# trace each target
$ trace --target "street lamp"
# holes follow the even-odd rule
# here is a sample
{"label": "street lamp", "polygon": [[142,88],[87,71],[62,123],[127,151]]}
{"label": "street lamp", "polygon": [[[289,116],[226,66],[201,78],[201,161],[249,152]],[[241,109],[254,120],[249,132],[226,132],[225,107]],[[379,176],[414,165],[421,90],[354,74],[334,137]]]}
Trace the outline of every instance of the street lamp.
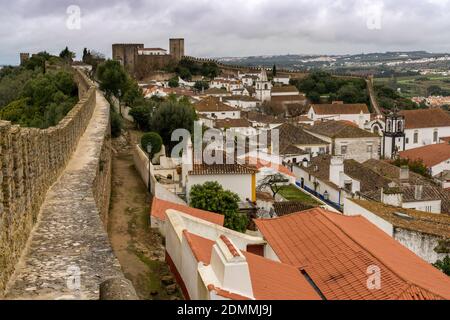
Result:
{"label": "street lamp", "polygon": [[147,151],[149,159],[148,177],[148,189],[150,194],[152,194],[151,185],[151,165],[152,159],[151,155],[152,151],[152,146],[149,142],[149,144],[147,144]]}

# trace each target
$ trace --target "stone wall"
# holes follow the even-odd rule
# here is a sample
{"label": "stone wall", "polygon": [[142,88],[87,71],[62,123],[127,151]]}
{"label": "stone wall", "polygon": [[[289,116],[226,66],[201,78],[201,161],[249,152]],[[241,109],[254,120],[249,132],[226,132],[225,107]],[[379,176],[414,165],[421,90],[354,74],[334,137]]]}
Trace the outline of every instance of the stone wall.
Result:
{"label": "stone wall", "polygon": [[22,128],[4,121],[0,121],[0,258],[0,296],[9,278],[12,274],[29,237],[31,231],[37,220],[40,209],[47,192],[63,171],[77,145],[79,138],[84,132],[93,112],[96,102],[96,88],[80,71],[75,71],[75,78],[79,89],[80,99],[78,103],[57,126],[42,130],[31,128]]}

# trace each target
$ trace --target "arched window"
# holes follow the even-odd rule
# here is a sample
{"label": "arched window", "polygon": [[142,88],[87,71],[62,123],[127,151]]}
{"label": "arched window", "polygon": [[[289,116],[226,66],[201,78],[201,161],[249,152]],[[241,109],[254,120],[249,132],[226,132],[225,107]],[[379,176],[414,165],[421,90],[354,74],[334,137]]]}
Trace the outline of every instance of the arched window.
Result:
{"label": "arched window", "polygon": [[268,84],[265,84],[265,90],[268,90]]}

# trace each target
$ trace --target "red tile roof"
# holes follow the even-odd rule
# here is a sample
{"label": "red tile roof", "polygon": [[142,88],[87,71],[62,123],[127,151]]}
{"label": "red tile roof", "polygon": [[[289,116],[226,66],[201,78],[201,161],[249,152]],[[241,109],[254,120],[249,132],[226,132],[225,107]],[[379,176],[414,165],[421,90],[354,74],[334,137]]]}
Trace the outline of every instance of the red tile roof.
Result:
{"label": "red tile roof", "polygon": [[425,165],[430,168],[434,166],[450,159],[450,143],[442,143],[440,144],[429,145],[409,150],[400,152],[400,157],[406,159],[414,160],[418,160],[422,159]]}
{"label": "red tile roof", "polygon": [[[269,220],[254,220],[257,226],[282,262],[292,265],[305,271],[327,299],[334,300],[370,300],[387,299],[391,300],[402,299],[450,299],[450,279],[445,275],[418,257],[413,253],[362,217],[349,217],[329,212],[320,208],[315,208],[307,211]],[[367,288],[368,270],[370,266],[378,266],[381,271],[381,288],[377,290],[371,290]]]}
{"label": "red tile roof", "polygon": [[225,104],[218,99],[213,97],[207,97],[202,100],[194,105],[195,109],[199,112],[229,112],[233,111],[238,112],[239,110]]}
{"label": "red tile roof", "polygon": [[272,168],[280,173],[293,177],[295,177],[295,176],[288,168],[278,164],[263,161],[263,160],[250,157],[246,158],[246,163],[256,164],[255,165],[258,170],[262,168]]}
{"label": "red tile roof", "polygon": [[419,110],[404,110],[399,113],[405,117],[405,129],[429,128],[440,127],[445,127],[450,126],[450,115],[446,112],[440,109],[421,109]]}
{"label": "red tile roof", "polygon": [[315,104],[311,106],[316,114],[321,115],[327,115],[350,114],[360,114],[361,112],[364,114],[370,114],[367,104],[342,104],[336,103],[334,104]]}
{"label": "red tile roof", "polygon": [[[294,267],[289,265],[277,262],[246,252],[242,252],[247,261],[251,278],[254,297],[258,300],[319,300],[320,297],[313,288],[302,275],[301,272]],[[202,262],[206,265],[210,265],[212,249],[215,242],[184,230],[183,234],[191,248],[198,262]],[[237,300],[247,298],[210,285],[208,287],[210,291],[216,291],[218,295]]]}
{"label": "red tile roof", "polygon": [[197,209],[183,205],[178,204],[163,200],[154,197],[151,208],[151,216],[159,219],[165,222],[166,218],[166,211],[170,209],[176,210],[193,216],[201,219],[218,225],[223,226],[224,222],[224,216],[219,214]]}

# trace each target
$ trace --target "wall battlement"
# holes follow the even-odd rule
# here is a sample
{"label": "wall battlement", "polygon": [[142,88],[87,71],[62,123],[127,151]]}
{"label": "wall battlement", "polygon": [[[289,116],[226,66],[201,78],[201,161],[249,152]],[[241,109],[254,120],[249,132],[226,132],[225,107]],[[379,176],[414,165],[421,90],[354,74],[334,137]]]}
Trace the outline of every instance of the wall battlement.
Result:
{"label": "wall battlement", "polygon": [[[67,278],[66,274],[68,266],[79,266],[82,273],[80,298],[98,298],[99,282],[107,280],[106,275],[95,279],[95,275],[103,275],[101,270],[105,269],[111,278],[123,277],[119,266],[110,246],[104,226],[107,222],[107,215],[109,202],[111,165],[109,107],[101,94],[97,92],[94,84],[80,71],[75,70],[75,79],[79,89],[80,101],[57,126],[42,130],[12,125],[8,122],[0,120],[0,297],[5,293],[7,298],[55,299],[68,294],[65,290]],[[83,240],[89,242],[83,247]]]}

